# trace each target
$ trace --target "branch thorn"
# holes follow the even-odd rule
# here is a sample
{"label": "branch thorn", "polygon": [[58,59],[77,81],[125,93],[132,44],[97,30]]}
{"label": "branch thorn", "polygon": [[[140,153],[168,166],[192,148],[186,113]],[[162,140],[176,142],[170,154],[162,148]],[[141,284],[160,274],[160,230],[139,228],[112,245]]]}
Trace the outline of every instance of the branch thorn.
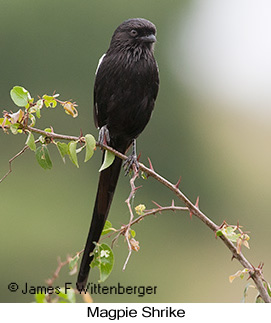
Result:
{"label": "branch thorn", "polygon": [[135,192],[139,189],[143,187],[143,185],[141,185],[139,186],[134,188],[134,192]]}
{"label": "branch thorn", "polygon": [[175,185],[175,186],[178,190],[181,180],[181,176],[180,176],[176,184]]}
{"label": "branch thorn", "polygon": [[152,171],[154,171],[154,169],[151,161],[149,157],[148,156],[149,166]]}
{"label": "branch thorn", "polygon": [[157,203],[156,202],[152,200],[152,204],[153,203],[160,209],[162,209],[162,206]]}
{"label": "branch thorn", "polygon": [[[196,200],[196,202],[194,206],[198,209],[199,209],[199,195]],[[194,211],[190,210],[190,215],[189,213],[191,220],[192,218],[193,212]]]}
{"label": "branch thorn", "polygon": [[198,195],[195,205],[195,207],[199,209],[199,197]]}

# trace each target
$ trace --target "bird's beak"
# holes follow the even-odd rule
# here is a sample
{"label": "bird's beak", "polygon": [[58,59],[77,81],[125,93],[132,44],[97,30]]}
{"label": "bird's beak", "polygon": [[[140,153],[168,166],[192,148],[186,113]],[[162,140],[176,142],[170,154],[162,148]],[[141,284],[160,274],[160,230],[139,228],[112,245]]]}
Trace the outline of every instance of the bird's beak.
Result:
{"label": "bird's beak", "polygon": [[148,43],[152,43],[156,42],[156,38],[154,34],[152,34],[145,36],[141,37],[142,41]]}

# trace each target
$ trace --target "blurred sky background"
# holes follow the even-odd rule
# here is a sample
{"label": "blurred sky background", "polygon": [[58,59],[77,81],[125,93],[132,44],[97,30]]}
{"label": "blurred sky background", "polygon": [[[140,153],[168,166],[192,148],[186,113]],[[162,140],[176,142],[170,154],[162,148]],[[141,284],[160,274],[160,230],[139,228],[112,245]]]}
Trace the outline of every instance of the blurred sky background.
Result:
{"label": "blurred sky background", "polygon": [[[79,135],[80,130],[97,135],[92,116],[92,95],[95,71],[99,58],[107,49],[114,29],[124,20],[134,17],[143,17],[155,23],[158,31],[155,55],[159,65],[161,82],[159,95],[151,122],[138,140],[138,152],[142,153],[141,161],[147,164],[147,156],[151,159],[156,171],[174,183],[182,176],[181,189],[193,202],[200,195],[200,209],[219,225],[224,220],[233,225],[239,221],[250,234],[250,249],[243,250],[245,255],[256,266],[263,261],[265,278],[271,281],[270,237],[271,157],[270,139],[271,135],[271,3],[266,0],[189,0],[146,1],[42,0],[0,0],[0,110],[17,110],[9,96],[10,89],[15,85],[24,86],[35,97],[55,91],[61,94],[60,99],[73,99],[78,103],[79,115],[77,119],[67,116],[61,108],[42,111],[42,119],[35,125],[43,129],[51,125],[57,133]],[[1,198],[0,219],[0,302],[30,302],[34,300],[33,295],[24,295],[19,291],[13,294],[6,289],[9,283],[43,285],[56,269],[58,256],[64,259],[67,254],[73,254],[83,248],[88,230],[95,197],[101,154],[98,150],[91,161],[84,163],[81,155],[79,170],[69,162],[63,164],[55,147],[49,146],[54,168],[46,172],[37,164],[34,154],[28,151],[13,163],[13,171],[0,186]],[[127,247],[121,237],[115,249],[116,262],[113,272],[104,285],[157,285],[157,295],[138,296],[93,295],[94,302],[240,302],[248,281],[237,279],[230,285],[228,277],[242,267],[239,263],[231,260],[231,254],[205,225],[183,213],[166,213],[147,218],[134,228],[141,246],[140,253],[133,252],[125,272],[121,270],[127,255]],[[135,205],[143,203],[149,208],[153,208],[152,199],[162,205],[169,205],[174,195],[151,178],[146,181],[138,180],[137,185],[144,185],[136,194]],[[129,216],[125,201],[129,193],[129,181],[122,173],[109,218],[116,228],[128,221]],[[26,139],[24,135],[13,136],[0,133],[0,178],[8,171],[8,160],[22,148]],[[64,268],[55,284],[60,286],[67,282],[75,283],[76,276],[68,276],[68,268]],[[254,301],[257,292],[250,288],[247,301]],[[98,282],[97,269],[91,271],[90,280]]]}

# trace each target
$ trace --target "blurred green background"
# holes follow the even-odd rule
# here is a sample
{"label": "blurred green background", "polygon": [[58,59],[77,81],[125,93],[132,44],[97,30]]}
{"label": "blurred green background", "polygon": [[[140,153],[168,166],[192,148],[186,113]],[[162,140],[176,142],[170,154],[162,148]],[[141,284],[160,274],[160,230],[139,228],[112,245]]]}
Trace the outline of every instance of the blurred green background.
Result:
{"label": "blurred green background", "polygon": [[[271,154],[270,105],[271,73],[269,63],[264,61],[269,56],[270,40],[261,33],[268,32],[261,14],[270,12],[270,5],[260,5],[262,11],[254,11],[252,5],[241,0],[238,6],[232,1],[224,1],[224,8],[213,1],[162,1],[86,0],[70,1],[0,0],[0,110],[16,110],[9,96],[10,89],[15,85],[24,86],[34,96],[58,92],[63,100],[72,98],[79,104],[79,118],[73,119],[60,109],[42,111],[42,118],[36,126],[42,128],[52,126],[57,133],[79,135],[80,130],[97,135],[92,116],[92,91],[96,66],[99,58],[107,49],[114,29],[124,20],[133,17],[144,17],[156,24],[158,32],[155,55],[159,64],[161,84],[159,95],[151,122],[138,140],[138,152],[142,153],[141,161],[147,164],[147,156],[152,160],[155,170],[174,183],[182,175],[181,190],[193,201],[200,195],[200,209],[219,225],[224,220],[233,225],[239,221],[250,234],[250,249],[242,251],[255,266],[263,260],[265,279],[271,280],[270,238]],[[24,295],[20,291],[12,293],[6,288],[11,281],[22,287],[26,281],[31,285],[45,285],[45,280],[52,275],[57,266],[57,257],[65,258],[67,254],[72,255],[83,248],[88,230],[96,190],[101,154],[98,150],[91,161],[85,164],[81,155],[79,170],[69,162],[64,165],[54,147],[49,147],[53,165],[52,171],[44,171],[37,163],[33,153],[28,151],[13,163],[13,172],[1,183],[0,234],[0,302],[30,302],[34,300],[33,295]],[[231,254],[205,225],[183,213],[167,213],[147,218],[134,228],[141,247],[138,253],[133,252],[125,273],[121,270],[127,255],[127,247],[121,237],[114,249],[116,260],[113,272],[104,285],[157,285],[157,295],[147,295],[143,298],[130,295],[93,295],[94,302],[240,302],[247,280],[236,279],[231,285],[227,277],[242,268],[236,261],[231,261]],[[144,185],[136,194],[135,205],[143,203],[149,208],[153,208],[152,199],[162,205],[169,205],[174,197],[169,191],[150,178],[148,181],[138,180],[137,185]],[[125,201],[129,192],[129,181],[122,174],[109,217],[115,227],[127,222],[129,216]],[[24,146],[25,136],[0,133],[0,178],[8,171],[8,160]],[[75,283],[76,276],[69,276],[67,268],[63,268],[60,277],[54,284],[60,286],[65,282]],[[257,291],[250,289],[247,301],[254,301]],[[90,281],[98,281],[97,269],[90,274]]]}

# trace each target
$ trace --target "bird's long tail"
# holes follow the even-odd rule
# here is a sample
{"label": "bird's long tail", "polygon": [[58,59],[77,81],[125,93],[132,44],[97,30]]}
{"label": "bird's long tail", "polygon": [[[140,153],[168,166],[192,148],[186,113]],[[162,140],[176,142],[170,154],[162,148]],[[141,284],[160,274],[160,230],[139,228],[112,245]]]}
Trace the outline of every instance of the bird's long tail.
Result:
{"label": "bird's long tail", "polygon": [[[98,187],[94,209],[91,223],[85,247],[81,263],[76,285],[78,290],[82,290],[86,285],[90,269],[90,264],[94,257],[89,254],[94,251],[95,246],[94,242],[98,242],[106,220],[109,212],[110,207],[113,197],[116,186],[121,168],[122,160],[116,157],[112,165],[101,172],[100,175]],[[117,149],[124,154],[125,149]]]}

